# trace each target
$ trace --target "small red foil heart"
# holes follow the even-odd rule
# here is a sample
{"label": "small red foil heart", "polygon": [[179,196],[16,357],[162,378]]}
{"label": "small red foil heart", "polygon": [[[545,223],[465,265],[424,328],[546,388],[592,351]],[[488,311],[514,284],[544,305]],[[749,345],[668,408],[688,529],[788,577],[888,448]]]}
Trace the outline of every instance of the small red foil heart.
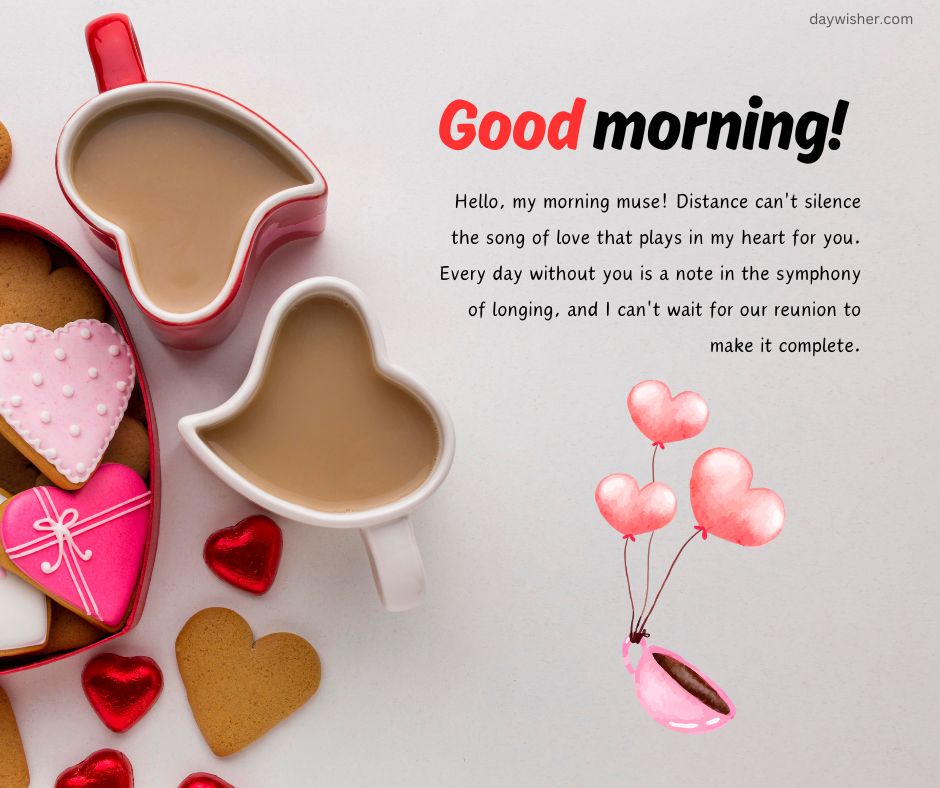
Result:
{"label": "small red foil heart", "polygon": [[236,587],[257,595],[265,594],[271,587],[276,576],[282,554],[283,542],[281,529],[274,521],[264,515],[256,515],[244,519],[235,525],[216,531],[207,538],[204,550],[204,559],[207,565],[217,576]]}
{"label": "small red foil heart", "polygon": [[82,683],[85,694],[96,713],[110,730],[120,733],[126,731],[139,721],[155,703],[163,688],[163,678],[161,670],[154,660],[146,656],[124,657],[110,652],[95,657],[86,665],[82,673]]}
{"label": "small red foil heart", "polygon": [[134,784],[133,769],[128,759],[122,753],[112,749],[104,749],[96,752],[80,763],[63,771],[56,780],[54,788],[133,788]]}
{"label": "small red foil heart", "polygon": [[235,788],[231,784],[214,775],[206,773],[195,773],[185,778],[178,788]]}

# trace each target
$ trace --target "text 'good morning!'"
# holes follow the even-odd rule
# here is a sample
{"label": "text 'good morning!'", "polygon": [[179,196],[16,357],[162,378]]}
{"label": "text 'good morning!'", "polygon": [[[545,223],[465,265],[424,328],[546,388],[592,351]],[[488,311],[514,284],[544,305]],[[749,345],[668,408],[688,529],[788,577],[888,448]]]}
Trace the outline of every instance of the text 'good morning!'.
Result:
{"label": "text 'good morning!'", "polygon": [[[845,99],[838,99],[831,116],[815,110],[795,114],[785,110],[775,111],[763,110],[763,97],[752,94],[746,111],[690,110],[680,113],[662,110],[649,115],[639,111],[597,111],[592,142],[593,149],[639,150],[646,146],[660,150],[696,148],[742,150],[798,149],[797,161],[808,164],[818,161],[826,149],[839,150],[849,104]],[[466,150],[476,143],[485,149],[498,150],[510,145],[527,151],[546,145],[556,150],[578,149],[587,99],[575,98],[570,110],[562,110],[549,117],[531,110],[522,111],[515,118],[498,110],[481,111],[473,102],[463,99],[452,100],[444,110],[439,123],[439,138],[449,149]]]}

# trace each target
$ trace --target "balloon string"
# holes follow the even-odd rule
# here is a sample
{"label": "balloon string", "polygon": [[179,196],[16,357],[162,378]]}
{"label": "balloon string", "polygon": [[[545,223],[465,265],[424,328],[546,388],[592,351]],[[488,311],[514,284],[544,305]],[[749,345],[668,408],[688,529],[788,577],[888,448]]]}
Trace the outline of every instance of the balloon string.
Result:
{"label": "balloon string", "polygon": [[637,628],[641,632],[643,632],[666,584],[669,579],[676,564],[679,558],[685,549],[699,534],[699,530],[695,530],[691,536],[682,544],[672,562],[650,608],[649,612],[646,615],[645,619],[641,620]]}
{"label": "balloon string", "polygon": [[651,532],[649,538],[647,546],[646,567],[646,585],[643,603],[639,617],[642,619],[644,613],[648,602],[650,586],[650,575],[651,553],[652,542],[655,532]]}
{"label": "balloon string", "polygon": [[626,578],[628,592],[631,608],[630,634],[632,635],[634,631],[635,613],[635,609],[627,561],[627,547],[630,539],[625,538],[624,543],[623,562]]}
{"label": "balloon string", "polygon": [[[639,619],[642,620],[648,601],[650,586],[650,578],[651,548],[655,531],[651,531],[649,537],[647,546],[646,565],[646,580],[644,598],[643,604],[640,612]],[[654,484],[656,480],[655,471],[656,454],[659,448],[658,444],[654,442],[651,463],[651,477]]]}

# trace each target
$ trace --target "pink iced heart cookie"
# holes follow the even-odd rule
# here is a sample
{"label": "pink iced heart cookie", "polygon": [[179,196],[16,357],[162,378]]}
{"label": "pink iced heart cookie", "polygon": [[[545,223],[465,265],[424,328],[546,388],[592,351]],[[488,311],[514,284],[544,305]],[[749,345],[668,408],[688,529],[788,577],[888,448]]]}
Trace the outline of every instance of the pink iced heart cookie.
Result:
{"label": "pink iced heart cookie", "polygon": [[129,349],[118,331],[108,324],[88,319],[75,321],[53,331],[23,323],[0,326],[0,414],[3,418],[0,428],[45,471],[62,486],[76,487],[86,482],[99,463],[124,414],[135,380],[134,364]]}
{"label": "pink iced heart cookie", "polygon": [[785,516],[784,505],[779,496],[771,490],[763,488],[751,489],[753,470],[748,460],[736,451],[724,448],[714,448],[701,455],[693,467],[690,488],[691,505],[699,527],[708,535],[712,535],[745,546],[761,546],[775,538],[783,527]]}
{"label": "pink iced heart cookie", "polygon": [[664,444],[694,437],[703,431],[708,419],[708,408],[703,398],[695,392],[685,391],[673,397],[667,385],[657,379],[640,382],[628,394],[627,405],[632,419],[641,432],[655,444]]}
{"label": "pink iced heart cookie", "polygon": [[645,485],[641,490],[635,479],[627,474],[618,473],[610,475],[601,480],[596,489],[595,498],[599,510],[608,523],[625,537],[631,537],[661,528],[668,524],[674,516],[677,508],[677,501],[674,493],[667,485],[656,482]]}
{"label": "pink iced heart cookie", "polygon": [[12,497],[3,508],[0,532],[3,548],[18,573],[54,599],[80,615],[111,630],[117,629],[124,619],[141,570],[150,527],[151,493],[141,478],[132,469],[116,464],[103,464],[84,487],[74,493],[51,487],[36,487]]}

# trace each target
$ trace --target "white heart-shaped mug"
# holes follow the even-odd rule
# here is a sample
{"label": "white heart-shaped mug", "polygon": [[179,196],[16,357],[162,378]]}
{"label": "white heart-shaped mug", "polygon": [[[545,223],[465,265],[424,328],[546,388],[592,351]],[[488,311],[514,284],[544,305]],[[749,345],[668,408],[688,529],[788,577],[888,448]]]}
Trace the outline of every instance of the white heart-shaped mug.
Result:
{"label": "white heart-shaped mug", "polygon": [[[381,328],[361,291],[349,282],[335,277],[316,277],[296,284],[285,291],[274,304],[267,315],[250,368],[242,384],[227,401],[208,411],[183,417],[178,424],[180,434],[194,455],[228,486],[269,511],[302,523],[332,528],[358,528],[365,544],[379,596],[389,611],[408,610],[422,603],[425,596],[425,574],[409,514],[436,491],[450,470],[455,450],[455,435],[451,419],[443,403],[410,374],[387,359]],[[235,469],[207,444],[200,433],[233,419],[248,405],[259,388],[282,321],[291,308],[313,296],[332,296],[350,305],[360,316],[371,341],[374,367],[378,373],[403,387],[424,404],[434,421],[440,437],[439,451],[430,473],[415,490],[390,503],[358,511],[336,512],[318,510],[272,494]]]}

